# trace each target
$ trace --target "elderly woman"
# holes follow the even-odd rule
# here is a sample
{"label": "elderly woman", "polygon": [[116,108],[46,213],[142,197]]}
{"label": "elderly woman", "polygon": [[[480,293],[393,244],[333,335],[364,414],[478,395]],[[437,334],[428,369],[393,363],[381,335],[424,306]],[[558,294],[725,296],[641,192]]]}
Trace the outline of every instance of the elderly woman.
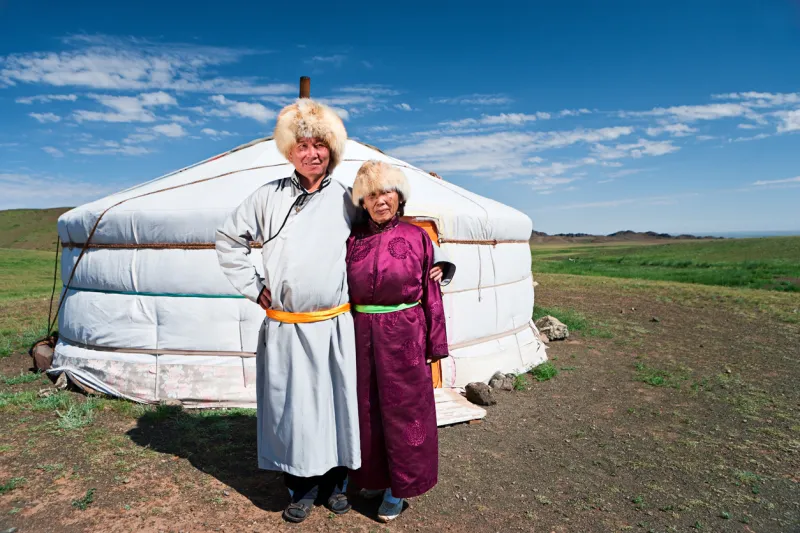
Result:
{"label": "elderly woman", "polygon": [[355,321],[358,401],[362,466],[351,474],[352,481],[362,488],[367,496],[384,495],[378,515],[386,523],[400,515],[405,499],[426,493],[437,483],[438,469],[437,425],[430,362],[449,356],[440,286],[426,274],[434,265],[434,246],[424,230],[399,220],[410,192],[408,183],[402,171],[383,162],[368,161],[359,170],[353,187],[352,202],[362,208],[362,222],[355,225],[347,244],[347,275]]}

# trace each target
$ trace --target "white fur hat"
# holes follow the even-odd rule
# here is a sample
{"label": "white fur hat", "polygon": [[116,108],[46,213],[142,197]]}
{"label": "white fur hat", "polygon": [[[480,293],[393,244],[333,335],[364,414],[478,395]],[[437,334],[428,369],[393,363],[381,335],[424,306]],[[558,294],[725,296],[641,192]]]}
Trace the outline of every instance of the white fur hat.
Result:
{"label": "white fur hat", "polygon": [[274,132],[274,138],[278,149],[287,160],[291,151],[301,138],[321,138],[330,149],[330,160],[328,168],[329,174],[338,165],[343,155],[347,139],[347,132],[341,119],[331,108],[308,98],[301,98],[295,103],[285,107],[278,115]]}
{"label": "white fur hat", "polygon": [[357,206],[360,206],[363,199],[373,193],[393,190],[398,192],[402,196],[401,201],[408,201],[410,197],[410,186],[407,179],[401,170],[384,162],[375,160],[365,161],[358,171],[354,182],[352,194],[353,203]]}

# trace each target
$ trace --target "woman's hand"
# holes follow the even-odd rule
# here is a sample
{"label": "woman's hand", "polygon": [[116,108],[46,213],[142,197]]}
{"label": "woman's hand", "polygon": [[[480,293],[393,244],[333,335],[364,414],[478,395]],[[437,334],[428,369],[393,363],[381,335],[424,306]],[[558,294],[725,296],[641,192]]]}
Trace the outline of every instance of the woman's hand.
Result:
{"label": "woman's hand", "polygon": [[443,277],[443,272],[440,266],[434,266],[430,271],[429,275],[430,279],[435,281],[435,282],[439,283],[442,281]]}
{"label": "woman's hand", "polygon": [[265,310],[269,309],[271,305],[271,293],[265,286],[259,295],[258,300],[258,304]]}

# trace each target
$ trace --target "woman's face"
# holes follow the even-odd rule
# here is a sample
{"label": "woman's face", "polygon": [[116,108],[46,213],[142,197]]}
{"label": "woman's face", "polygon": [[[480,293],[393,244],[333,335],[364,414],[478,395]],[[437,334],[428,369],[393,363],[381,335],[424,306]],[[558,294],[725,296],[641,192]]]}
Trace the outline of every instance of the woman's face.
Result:
{"label": "woman's face", "polygon": [[368,212],[371,219],[378,224],[383,224],[391,220],[398,211],[399,203],[399,196],[397,192],[393,191],[385,191],[378,193],[374,193],[365,197],[363,201],[364,207]]}
{"label": "woman's face", "polygon": [[317,179],[325,175],[330,161],[330,151],[327,145],[320,138],[302,138],[297,141],[296,146],[291,150],[289,160],[300,174],[310,179]]}

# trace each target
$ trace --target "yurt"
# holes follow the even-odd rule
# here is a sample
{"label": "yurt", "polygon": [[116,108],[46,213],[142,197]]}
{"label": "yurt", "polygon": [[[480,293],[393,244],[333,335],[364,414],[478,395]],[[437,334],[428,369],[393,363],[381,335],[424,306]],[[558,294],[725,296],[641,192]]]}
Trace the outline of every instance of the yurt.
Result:
{"label": "yurt", "polygon": [[[64,373],[82,387],[139,402],[152,403],[173,400],[192,407],[255,406],[256,377],[255,356],[258,331],[265,314],[259,306],[241,296],[221,272],[214,247],[215,231],[239,202],[264,183],[285,177],[294,171],[270,138],[257,140],[192,166],[70,210],[58,219],[58,232],[63,245],[61,269],[65,289],[58,322],[59,334],[51,374]],[[546,360],[545,349],[531,320],[534,300],[529,242],[532,224],[527,216],[507,206],[475,194],[369,146],[351,140],[332,177],[350,187],[363,161],[381,159],[403,170],[414,192],[406,209],[406,219],[423,227],[457,267],[455,279],[443,288],[450,356],[433,368],[433,387],[458,388],[474,381],[488,381],[496,371],[522,372]],[[261,269],[260,250],[254,242],[253,261]],[[326,265],[319,265],[322,276]]]}

